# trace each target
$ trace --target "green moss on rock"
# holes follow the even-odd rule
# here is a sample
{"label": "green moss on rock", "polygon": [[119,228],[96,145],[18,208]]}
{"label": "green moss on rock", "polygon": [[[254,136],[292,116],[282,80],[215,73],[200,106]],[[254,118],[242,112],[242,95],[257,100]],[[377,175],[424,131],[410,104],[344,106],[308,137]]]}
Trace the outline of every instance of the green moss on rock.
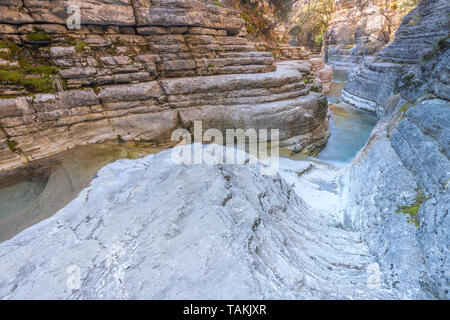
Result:
{"label": "green moss on rock", "polygon": [[9,149],[13,152],[14,152],[18,151],[17,146],[18,146],[18,142],[14,140],[9,140],[8,138],[7,142]]}
{"label": "green moss on rock", "polygon": [[411,204],[406,206],[399,207],[396,211],[398,215],[400,213],[408,215],[407,221],[414,224],[417,228],[419,226],[418,213],[421,206],[425,202],[430,199],[430,197],[426,197],[424,193],[421,189],[417,189],[416,192],[417,192],[414,203]]}
{"label": "green moss on rock", "polygon": [[32,51],[25,47],[19,47],[11,41],[0,41],[0,48],[7,50],[1,52],[3,58],[12,62],[16,61],[18,64],[11,66],[6,66],[0,67],[0,85],[15,85],[24,87],[28,91],[32,93],[46,93],[54,91],[55,77],[59,71],[58,67],[49,65],[41,58],[37,58],[33,56]]}

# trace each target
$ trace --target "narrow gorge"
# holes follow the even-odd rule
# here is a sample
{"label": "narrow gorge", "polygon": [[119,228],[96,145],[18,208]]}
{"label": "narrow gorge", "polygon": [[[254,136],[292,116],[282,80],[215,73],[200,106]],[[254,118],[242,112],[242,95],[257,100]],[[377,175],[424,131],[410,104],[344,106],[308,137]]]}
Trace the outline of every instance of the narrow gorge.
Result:
{"label": "narrow gorge", "polygon": [[[316,0],[211,1],[183,0],[118,0],[70,1],[0,0],[0,299],[449,299],[449,237],[450,49],[450,4],[445,0]],[[251,146],[251,131],[271,133],[254,155],[249,147],[242,149],[236,136],[224,146],[217,141],[218,134],[228,138],[229,130],[245,132]],[[194,163],[174,161],[174,151],[194,155]],[[195,143],[179,147],[176,132],[183,132]],[[276,174],[262,173],[276,162]],[[202,162],[195,161],[196,152],[203,154]],[[240,164],[230,163],[239,157],[246,160]],[[211,140],[197,141],[198,134]],[[264,157],[261,146],[271,151]],[[72,284],[74,269],[79,278]]]}

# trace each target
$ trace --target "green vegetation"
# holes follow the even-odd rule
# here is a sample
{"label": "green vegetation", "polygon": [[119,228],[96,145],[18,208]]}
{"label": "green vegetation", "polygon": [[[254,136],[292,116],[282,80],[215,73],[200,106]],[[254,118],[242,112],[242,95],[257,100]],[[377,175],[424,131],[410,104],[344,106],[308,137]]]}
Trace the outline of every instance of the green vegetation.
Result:
{"label": "green vegetation", "polygon": [[319,93],[320,91],[321,93],[321,88],[318,86],[314,85],[310,87],[310,91]]}
{"label": "green vegetation", "polygon": [[224,5],[220,2],[222,1],[216,0],[215,0],[215,5],[219,6],[223,6]]}
{"label": "green vegetation", "polygon": [[395,10],[403,16],[416,7],[421,0],[401,0],[388,4],[389,8]]}
{"label": "green vegetation", "polygon": [[265,42],[275,44],[277,41],[277,37],[273,30],[273,29],[278,24],[267,20],[264,15],[264,11],[259,6],[258,2],[254,2],[243,0],[239,1],[236,1],[235,4],[236,9],[240,12],[240,16],[245,22],[245,27],[248,34],[252,36],[260,39]]}
{"label": "green vegetation", "polygon": [[321,34],[317,35],[316,35],[314,39],[314,42],[317,44],[315,45],[322,46],[323,40],[323,35]]}
{"label": "green vegetation", "polygon": [[428,62],[432,60],[437,54],[439,51],[445,49],[446,43],[449,38],[450,40],[450,35],[445,36],[447,37],[443,37],[437,40],[433,47],[432,51],[431,51],[423,56],[423,57],[419,59],[419,62]]}
{"label": "green vegetation", "polygon": [[418,216],[418,212],[422,204],[427,201],[431,197],[426,197],[424,193],[421,189],[416,189],[417,194],[416,194],[414,203],[411,204],[411,205],[399,207],[396,212],[397,212],[397,214],[401,213],[409,215],[409,216],[406,221],[413,223],[417,228],[419,225]]}
{"label": "green vegetation", "polygon": [[18,150],[17,145],[18,147],[18,142],[14,140],[9,140],[8,138],[7,142],[9,149],[13,152],[19,151]]}
{"label": "green vegetation", "polygon": [[417,101],[413,103],[408,101],[409,102],[406,102],[401,106],[399,110],[399,114],[401,114],[403,119],[406,112],[412,107],[418,104],[418,101]]}
{"label": "green vegetation", "polygon": [[117,135],[117,140],[119,144],[121,144],[125,143],[125,141],[122,137],[121,135]]}
{"label": "green vegetation", "polygon": [[34,93],[40,93],[53,92],[56,84],[55,83],[59,68],[50,65],[41,59],[33,57],[32,51],[24,47],[19,47],[11,41],[0,41],[0,49],[3,49],[0,53],[0,58],[12,62],[18,62],[14,65],[0,67],[0,85],[15,85],[22,86],[28,91]]}
{"label": "green vegetation", "polygon": [[447,37],[443,37],[438,40],[436,44],[437,44],[438,47],[442,49],[445,47],[445,43],[450,39],[450,35],[445,36]]}
{"label": "green vegetation", "polygon": [[333,12],[333,0],[311,0],[309,1],[305,1],[303,5],[298,7],[298,11],[296,17],[295,25],[289,32],[296,37],[299,43],[308,47],[321,47],[323,43],[323,37]]}
{"label": "green vegetation", "polygon": [[325,109],[328,107],[328,101],[326,97],[325,96],[321,96],[323,97],[318,101],[320,106]]}
{"label": "green vegetation", "polygon": [[346,44],[344,47],[344,49],[348,50],[353,48],[354,47],[354,43],[350,43],[352,44]]}
{"label": "green vegetation", "polygon": [[408,81],[413,80],[411,79],[415,76],[414,75],[413,73],[410,73],[405,76],[404,77],[405,80]]}

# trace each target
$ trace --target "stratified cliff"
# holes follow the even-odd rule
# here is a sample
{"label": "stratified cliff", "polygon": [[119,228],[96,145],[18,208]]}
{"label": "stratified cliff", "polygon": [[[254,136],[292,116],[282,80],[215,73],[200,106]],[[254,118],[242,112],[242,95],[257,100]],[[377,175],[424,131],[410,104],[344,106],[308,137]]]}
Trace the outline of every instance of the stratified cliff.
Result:
{"label": "stratified cliff", "polygon": [[[326,143],[327,134],[327,104],[322,94],[310,92],[295,64],[285,65],[277,68],[270,53],[257,51],[254,45],[238,35],[244,24],[235,10],[198,1],[157,0],[79,1],[50,1],[12,0],[0,2],[0,91],[0,171],[8,170],[78,145],[116,139],[167,142],[173,130],[179,127],[190,128],[193,120],[204,120],[204,128],[279,128],[281,141],[297,136],[295,146],[289,141],[289,146],[298,150],[317,150]],[[67,28],[66,22],[70,14],[66,11],[69,4],[81,7],[81,30]]]}
{"label": "stratified cliff", "polygon": [[348,187],[346,195],[345,225],[349,228],[363,231],[370,248],[377,258],[391,285],[400,289],[406,297],[410,295],[420,296],[423,290],[440,299],[449,299],[450,265],[450,219],[448,215],[450,199],[449,187],[450,169],[450,42],[448,37],[450,9],[449,1],[433,0],[423,0],[416,9],[406,16],[398,30],[394,41],[375,58],[348,80],[341,98],[358,106],[375,108],[381,118],[365,148],[359,153],[348,172],[346,183]]}
{"label": "stratified cliff", "polygon": [[363,61],[364,57],[374,55],[381,49],[391,40],[394,33],[400,23],[403,12],[397,5],[403,1],[379,0],[371,0],[367,1],[351,0],[335,0],[333,14],[324,37],[325,41],[325,61],[334,67],[349,70],[353,68],[359,63]]}

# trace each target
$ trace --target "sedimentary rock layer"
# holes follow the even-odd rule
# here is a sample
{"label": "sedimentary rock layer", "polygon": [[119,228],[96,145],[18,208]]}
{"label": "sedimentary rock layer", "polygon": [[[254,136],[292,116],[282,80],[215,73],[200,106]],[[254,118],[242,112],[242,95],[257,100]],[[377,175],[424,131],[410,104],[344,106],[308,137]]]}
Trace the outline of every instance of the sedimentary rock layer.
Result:
{"label": "sedimentary rock layer", "polygon": [[[450,13],[450,5],[447,1],[423,0],[417,8],[409,13],[403,20],[395,35],[395,40],[379,53],[375,58],[367,59],[361,67],[352,74],[342,92],[342,99],[356,106],[377,111],[381,115],[385,114],[392,110],[386,110],[386,100],[398,91],[406,100],[413,102],[427,91],[432,92],[442,98],[449,99],[448,86],[448,76],[449,72],[448,65],[448,58],[442,58],[439,63],[436,57],[449,47]],[[440,65],[439,70],[435,66],[436,62]]]}
{"label": "sedimentary rock layer", "polygon": [[334,3],[334,11],[327,30],[325,34],[325,46],[324,53],[326,62],[336,68],[350,70],[363,61],[366,56],[371,56],[377,53],[391,38],[401,21],[400,17],[401,13],[396,9],[396,1],[387,1],[371,0],[367,1],[345,0],[336,0]]}
{"label": "sedimentary rock layer", "polygon": [[[325,143],[328,134],[326,120],[326,102],[321,94],[311,93],[296,66],[280,66],[278,71],[271,53],[258,51],[249,41],[236,35],[244,24],[235,10],[194,1],[51,1],[16,1],[0,4],[0,37],[3,41],[0,50],[0,93],[3,98],[0,102],[0,172],[78,145],[103,141],[109,139],[133,139],[160,142],[167,142],[176,127],[188,127],[193,120],[204,120],[204,127],[233,128],[279,128],[281,138],[285,140],[294,136],[303,136],[294,146],[298,151],[306,148],[313,140],[316,147]],[[69,5],[79,5],[81,12],[81,29],[68,29],[66,22],[69,15],[66,10]],[[315,130],[314,139],[304,136]]]}
{"label": "sedimentary rock layer", "polygon": [[39,94],[29,97],[0,100],[0,122],[2,131],[0,166],[4,171],[16,167],[26,162],[45,157],[74,146],[117,138],[164,142],[170,141],[172,131],[179,127],[190,128],[194,120],[202,120],[204,129],[214,127],[223,130],[230,128],[280,129],[280,139],[284,140],[298,136],[300,140],[295,144],[300,150],[309,145],[312,139],[303,136],[320,127],[319,132],[315,132],[315,140],[321,140],[320,146],[325,144],[328,135],[326,99],[319,93],[310,92],[303,80],[297,64],[294,62],[286,65],[280,64],[277,71],[269,73],[175,78],[124,85],[102,87],[95,91],[91,88],[66,91],[54,94]]}
{"label": "sedimentary rock layer", "polygon": [[364,237],[372,251],[376,254],[389,283],[401,289],[405,296],[416,293],[420,298],[422,290],[440,299],[449,299],[450,242],[449,191],[450,156],[449,152],[450,122],[450,92],[449,71],[450,53],[448,35],[448,19],[450,7],[447,1],[423,1],[404,20],[398,30],[394,42],[381,52],[374,62],[368,63],[348,81],[341,98],[361,107],[373,106],[381,118],[367,145],[357,156],[349,171],[346,184],[348,188],[345,221],[347,227],[364,231]]}

